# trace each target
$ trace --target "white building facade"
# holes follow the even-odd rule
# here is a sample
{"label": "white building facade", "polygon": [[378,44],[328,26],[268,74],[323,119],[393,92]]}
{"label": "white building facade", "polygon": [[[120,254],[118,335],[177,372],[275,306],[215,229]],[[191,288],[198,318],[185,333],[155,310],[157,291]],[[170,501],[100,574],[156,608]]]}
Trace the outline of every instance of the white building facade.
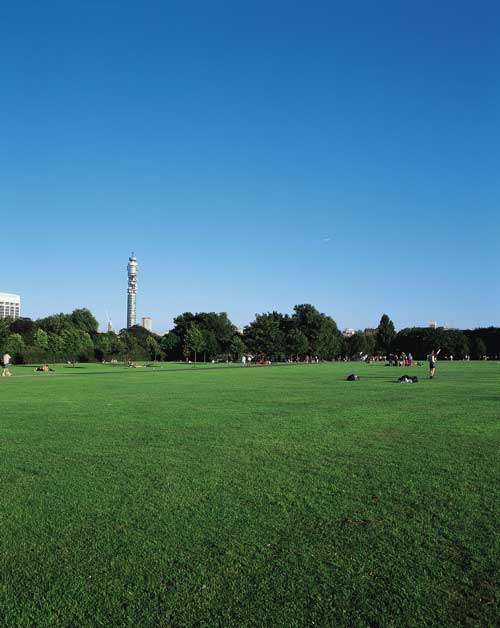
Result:
{"label": "white building facade", "polygon": [[20,306],[21,300],[19,295],[7,293],[0,293],[0,318],[11,318],[16,319],[20,317]]}

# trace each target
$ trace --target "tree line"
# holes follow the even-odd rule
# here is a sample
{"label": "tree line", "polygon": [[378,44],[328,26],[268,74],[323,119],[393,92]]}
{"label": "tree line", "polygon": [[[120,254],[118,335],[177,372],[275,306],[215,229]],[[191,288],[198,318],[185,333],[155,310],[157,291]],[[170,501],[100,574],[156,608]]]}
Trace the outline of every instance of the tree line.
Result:
{"label": "tree line", "polygon": [[98,333],[98,321],[87,308],[77,309],[69,314],[62,313],[35,320],[25,318],[0,320],[0,351],[9,353],[17,363],[73,362],[139,360],[233,360],[249,354],[273,360],[303,360],[316,357],[322,360],[332,360],[365,356],[387,356],[392,353],[411,353],[415,359],[422,359],[433,349],[441,348],[443,358],[453,356],[458,359],[468,356],[477,359],[500,356],[500,328],[494,327],[470,330],[419,328],[407,328],[397,331],[388,315],[383,315],[376,329],[359,330],[349,337],[344,336],[333,319],[308,303],[294,306],[292,314],[285,314],[275,311],[258,314],[240,333],[225,312],[183,313],[174,319],[174,327],[162,337],[139,326],[115,332]]}

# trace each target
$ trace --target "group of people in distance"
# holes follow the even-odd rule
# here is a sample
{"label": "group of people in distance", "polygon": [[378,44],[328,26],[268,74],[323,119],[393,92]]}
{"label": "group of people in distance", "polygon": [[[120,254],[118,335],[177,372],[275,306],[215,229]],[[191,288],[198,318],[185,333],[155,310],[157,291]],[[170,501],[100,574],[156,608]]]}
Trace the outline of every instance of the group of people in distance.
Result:
{"label": "group of people in distance", "polygon": [[[407,367],[411,367],[413,363],[413,357],[410,352],[407,356],[404,352],[400,355],[389,354],[388,359],[389,365]],[[437,352],[433,350],[427,357],[430,371],[430,380],[435,376],[437,357],[441,351],[440,348]],[[2,377],[11,376],[10,369],[11,356],[6,352],[2,358]],[[241,359],[242,366],[246,366],[251,363],[254,356],[249,356],[243,355]],[[52,371],[47,364],[35,368],[35,372],[45,372]],[[136,368],[140,367],[129,359],[128,364],[128,368]],[[256,364],[271,364],[271,361],[257,360]],[[317,357],[310,362],[320,362]]]}
{"label": "group of people in distance", "polygon": [[[403,352],[401,355],[393,354],[388,355],[388,364],[392,366],[411,367],[413,363],[413,357],[410,352],[408,355]],[[441,349],[437,350],[439,351],[432,350],[430,354],[428,354],[427,359],[429,365],[430,379],[434,378],[436,369],[437,357],[441,351]],[[420,361],[416,365],[421,366]]]}
{"label": "group of people in distance", "polygon": [[248,366],[252,364],[252,361],[254,364],[261,365],[271,365],[271,361],[270,360],[266,358],[262,358],[254,355],[243,355],[241,358],[241,363],[243,367]]}
{"label": "group of people in distance", "polygon": [[[404,352],[400,355],[394,355],[392,354],[388,356],[389,365],[407,367],[411,367],[413,363],[413,358],[410,352],[407,356]],[[435,376],[437,357],[441,351],[441,349],[437,350],[439,351],[432,350],[430,354],[428,354],[427,359],[429,365],[430,379],[433,379]],[[422,365],[419,361],[418,366]]]}
{"label": "group of people in distance", "polygon": [[411,367],[413,363],[413,357],[411,353],[407,354],[403,352],[400,355],[396,354],[389,354],[388,359],[389,365],[393,366],[406,367]]}

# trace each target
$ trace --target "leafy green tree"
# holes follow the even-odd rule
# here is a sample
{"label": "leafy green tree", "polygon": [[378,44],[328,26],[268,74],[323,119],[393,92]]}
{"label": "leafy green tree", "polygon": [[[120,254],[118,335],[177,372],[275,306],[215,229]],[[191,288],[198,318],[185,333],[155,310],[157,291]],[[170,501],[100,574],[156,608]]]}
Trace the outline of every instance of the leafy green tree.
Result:
{"label": "leafy green tree", "polygon": [[24,317],[20,317],[10,323],[10,332],[20,334],[25,342],[29,342],[31,340],[36,327],[35,323],[29,318]]}
{"label": "leafy green tree", "polygon": [[91,336],[96,335],[98,330],[98,322],[92,314],[87,308],[82,308],[80,309],[75,309],[70,315],[70,320],[73,326],[78,329],[89,334]]}
{"label": "leafy green tree", "polygon": [[414,358],[423,359],[433,350],[441,349],[441,357],[451,356],[462,357],[469,353],[469,341],[465,334],[459,330],[446,330],[442,328],[406,328],[399,331],[393,342],[394,350],[399,353],[403,351],[412,354]]}
{"label": "leafy green tree", "polygon": [[500,356],[500,327],[495,327],[491,326],[486,328],[479,328],[472,330],[465,330],[464,333],[467,337],[470,343],[472,343],[473,339],[477,337],[482,339],[486,346],[486,354],[490,356]]}
{"label": "leafy green tree", "polygon": [[[125,349],[124,354],[128,360],[135,360],[152,359],[151,354],[153,347],[157,357],[160,355],[160,348],[156,353],[156,344],[159,346],[162,338],[139,325],[135,325],[121,330],[119,336],[123,341]],[[155,344],[150,341],[150,339],[154,340]]]}
{"label": "leafy green tree", "polygon": [[49,351],[49,338],[47,333],[41,329],[37,329],[33,335],[31,342],[26,348],[25,355],[25,361],[29,363],[33,363],[41,361],[45,362],[48,361],[50,356]]}
{"label": "leafy green tree", "polygon": [[195,323],[195,317],[193,313],[189,312],[186,312],[174,318],[174,327],[170,333],[174,333],[178,338],[181,346],[185,346],[185,338],[188,330],[191,324]]}
{"label": "leafy green tree", "polygon": [[44,329],[45,331],[54,333],[58,335],[61,335],[63,331],[73,328],[73,324],[71,319],[71,315],[61,313],[49,316],[42,319],[38,319],[36,322],[37,327]]}
{"label": "leafy green tree", "polygon": [[34,334],[34,346],[43,352],[49,351],[49,337],[48,333],[43,330],[43,329],[38,328]]}
{"label": "leafy green tree", "polygon": [[206,348],[203,350],[210,355],[214,356],[218,354],[226,354],[230,352],[230,346],[232,338],[236,331],[236,327],[232,323],[225,312],[202,312],[194,314],[190,312],[186,312],[174,319],[174,327],[172,331],[180,340],[180,346],[186,345],[186,336],[191,325],[194,324],[201,330],[205,337],[205,342]]}
{"label": "leafy green tree", "polygon": [[180,339],[174,332],[169,332],[164,335],[161,339],[160,344],[161,349],[165,356],[165,359],[169,360],[172,359],[178,359],[180,355],[181,344]]}
{"label": "leafy green tree", "polygon": [[487,353],[487,348],[485,343],[483,339],[479,337],[475,337],[472,342],[471,354],[474,359],[482,359]]}
{"label": "leafy green tree", "polygon": [[158,341],[151,335],[146,340],[146,345],[149,352],[150,359],[156,361],[160,355],[160,345]]}
{"label": "leafy green tree", "polygon": [[110,356],[111,352],[111,345],[112,341],[110,337],[112,335],[107,333],[102,333],[97,336],[94,340],[94,347],[95,357],[100,361],[106,360]]}
{"label": "leafy green tree", "polygon": [[316,342],[315,353],[321,358],[327,360],[331,360],[341,354],[343,346],[342,336],[337,327],[336,324],[330,317],[324,316]]}
{"label": "leafy green tree", "polygon": [[136,334],[132,331],[133,327],[129,329],[121,331],[119,336],[123,344],[123,355],[126,360],[134,360],[147,358],[147,352],[141,345]]}
{"label": "leafy green tree", "polygon": [[352,336],[348,339],[347,345],[349,354],[352,357],[367,353],[367,344],[366,337],[364,333],[359,331]]}
{"label": "leafy green tree", "polygon": [[341,353],[342,343],[342,339],[341,334],[334,320],[329,316],[320,312],[311,304],[303,304],[294,306],[294,312],[291,318],[293,326],[303,332],[307,338],[309,343],[309,350],[313,355],[317,355],[325,359],[332,359]]}
{"label": "leafy green tree", "polygon": [[65,357],[74,363],[77,361],[88,361],[91,357],[93,352],[94,346],[89,334],[78,329],[74,328],[70,328],[63,331],[61,335]]}
{"label": "leafy green tree", "polygon": [[111,359],[119,360],[124,357],[126,349],[125,344],[122,339],[117,335],[113,333],[108,334],[110,343],[109,354]]}
{"label": "leafy green tree", "polygon": [[235,356],[238,360],[242,355],[246,353],[247,349],[245,344],[243,340],[240,335],[237,334],[233,336],[230,347],[231,354]]}
{"label": "leafy green tree", "polygon": [[278,312],[274,311],[270,313],[260,314],[256,315],[255,320],[246,327],[244,333],[244,341],[248,348],[254,353],[260,354],[269,357],[278,357],[286,355],[286,335],[284,330],[285,324],[285,317]]}
{"label": "leafy green tree", "polygon": [[194,315],[194,321],[200,330],[211,333],[218,344],[216,353],[225,354],[229,353],[232,339],[237,329],[230,320],[226,312],[222,312],[218,313],[214,312],[201,312]]}
{"label": "leafy green tree", "polygon": [[203,334],[199,327],[193,323],[187,331],[185,339],[186,346],[194,353],[195,361],[195,365],[197,360],[197,353],[203,350],[204,340]]}
{"label": "leafy green tree", "polygon": [[203,351],[206,359],[207,354],[209,359],[214,357],[220,353],[221,344],[217,340],[214,330],[205,329],[201,330],[203,335]]}
{"label": "leafy green tree", "polygon": [[79,361],[83,361],[88,362],[94,358],[94,346],[93,341],[89,333],[79,330],[81,338],[81,347],[80,352],[78,356]]}
{"label": "leafy green tree", "polygon": [[147,338],[153,335],[149,330],[144,327],[140,325],[133,325],[133,326],[121,330],[120,334],[128,333],[131,336],[135,337],[141,346],[145,346]]}
{"label": "leafy green tree", "polygon": [[377,329],[376,340],[377,349],[383,353],[389,353],[396,335],[394,324],[387,314],[383,314],[381,318]]}
{"label": "leafy green tree", "polygon": [[52,332],[48,332],[48,352],[51,357],[51,361],[54,362],[63,358],[64,347],[64,343],[63,338],[59,335]]}
{"label": "leafy green tree", "polygon": [[448,356],[452,355],[456,357],[463,357],[470,352],[469,343],[467,338],[462,331],[453,329],[442,331],[442,339],[440,347],[441,347],[443,354]]}
{"label": "leafy green tree", "polygon": [[376,343],[376,339],[374,335],[372,334],[368,334],[365,332],[364,334],[366,342],[366,347],[365,351],[369,356],[373,356],[375,353]]}
{"label": "leafy green tree", "polygon": [[10,325],[11,321],[8,317],[4,319],[0,319],[0,350],[3,350],[7,343],[8,338],[10,334]]}
{"label": "leafy green tree", "polygon": [[8,353],[12,356],[14,362],[20,363],[24,363],[24,353],[26,348],[25,343],[21,335],[17,333],[13,333],[8,336],[6,349]]}
{"label": "leafy green tree", "polygon": [[292,320],[294,327],[302,331],[307,338],[309,343],[309,348],[312,353],[320,353],[320,349],[318,340],[321,333],[323,324],[326,317],[322,314],[311,304],[303,304],[294,306],[294,312],[292,316]]}
{"label": "leafy green tree", "polygon": [[287,348],[289,354],[295,356],[297,360],[309,353],[309,342],[306,336],[300,329],[292,328],[289,333],[286,340]]}

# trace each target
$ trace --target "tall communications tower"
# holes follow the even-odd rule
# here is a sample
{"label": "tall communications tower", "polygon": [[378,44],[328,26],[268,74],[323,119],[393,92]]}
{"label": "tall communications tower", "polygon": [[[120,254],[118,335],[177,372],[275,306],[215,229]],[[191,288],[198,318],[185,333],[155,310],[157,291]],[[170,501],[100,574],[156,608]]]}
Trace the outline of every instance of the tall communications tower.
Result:
{"label": "tall communications tower", "polygon": [[127,328],[133,327],[136,323],[136,305],[137,283],[137,271],[138,267],[136,258],[133,252],[129,258],[127,267],[128,279],[128,287],[127,291],[128,295],[127,302]]}

